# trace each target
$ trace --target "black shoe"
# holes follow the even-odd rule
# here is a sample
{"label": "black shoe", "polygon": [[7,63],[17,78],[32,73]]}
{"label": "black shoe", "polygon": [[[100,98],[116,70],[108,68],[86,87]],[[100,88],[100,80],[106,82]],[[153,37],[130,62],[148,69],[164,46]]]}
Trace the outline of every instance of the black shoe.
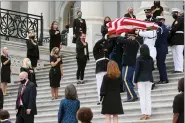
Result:
{"label": "black shoe", "polygon": [[151,90],[154,90],[155,86],[155,82],[154,84],[153,82]]}
{"label": "black shoe", "polygon": [[140,98],[136,97],[131,99],[130,99],[126,101],[123,102],[133,102],[138,100]]}
{"label": "black shoe", "polygon": [[167,81],[160,81],[155,84],[165,84],[169,82]]}
{"label": "black shoe", "polygon": [[83,80],[81,80],[81,84],[85,84],[85,81]]}
{"label": "black shoe", "polygon": [[77,84],[81,84],[82,83],[81,80],[78,80]]}
{"label": "black shoe", "polygon": [[174,71],[171,73],[184,73],[181,71]]}
{"label": "black shoe", "polygon": [[98,102],[97,105],[100,105],[102,103]]}

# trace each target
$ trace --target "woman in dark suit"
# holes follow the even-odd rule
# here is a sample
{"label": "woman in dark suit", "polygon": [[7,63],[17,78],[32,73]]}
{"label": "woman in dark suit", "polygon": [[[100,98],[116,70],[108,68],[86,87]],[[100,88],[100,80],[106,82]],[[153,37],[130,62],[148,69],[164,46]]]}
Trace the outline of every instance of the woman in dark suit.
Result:
{"label": "woman in dark suit", "polygon": [[77,12],[78,18],[74,19],[73,26],[73,43],[77,43],[76,42],[82,33],[85,34],[86,34],[86,30],[87,26],[86,28],[86,23],[85,19],[82,19],[82,12],[80,11]]}
{"label": "woman in dark suit", "polygon": [[60,31],[58,29],[58,25],[56,21],[53,21],[51,25],[51,29],[49,30],[50,40],[50,45],[49,49],[50,47],[50,53],[54,47],[58,47],[60,50],[61,38]]}
{"label": "woman in dark suit", "polygon": [[116,62],[111,60],[112,61],[109,61],[107,68],[107,74],[104,76],[103,81],[101,87],[100,94],[101,98],[100,101],[102,101],[102,109],[101,113],[106,115],[106,123],[111,123],[111,115],[113,115],[113,117],[114,123],[118,123],[118,114],[122,114],[124,113],[123,110],[122,105],[120,92],[122,91],[122,84],[121,77],[121,73],[118,66]]}
{"label": "woman in dark suit", "polygon": [[88,44],[89,43],[85,42],[86,38],[85,34],[82,34],[78,42],[77,43],[76,51],[77,55],[76,56],[78,68],[77,69],[77,76],[76,74],[77,78],[77,82],[78,80],[77,84],[84,84],[84,79],[83,81],[84,77],[84,73],[87,61],[88,59],[89,61],[89,57]]}
{"label": "woman in dark suit", "polygon": [[35,75],[34,69],[32,68],[30,59],[29,58],[25,58],[23,61],[23,65],[20,69],[20,72],[23,72],[24,71],[28,73],[28,79],[35,84],[36,88],[37,86]]}
{"label": "woman in dark suit", "polygon": [[26,41],[27,47],[27,59],[28,57],[31,61],[31,64],[33,68],[33,69],[37,67],[37,63],[39,59],[39,52],[38,43],[35,39],[35,35],[34,31],[30,31],[29,34],[29,40]]}
{"label": "woman in dark suit", "polygon": [[106,16],[104,19],[104,23],[101,27],[102,38],[103,36],[103,39],[108,32],[108,28],[107,30],[106,24],[110,22],[111,20],[109,16]]}

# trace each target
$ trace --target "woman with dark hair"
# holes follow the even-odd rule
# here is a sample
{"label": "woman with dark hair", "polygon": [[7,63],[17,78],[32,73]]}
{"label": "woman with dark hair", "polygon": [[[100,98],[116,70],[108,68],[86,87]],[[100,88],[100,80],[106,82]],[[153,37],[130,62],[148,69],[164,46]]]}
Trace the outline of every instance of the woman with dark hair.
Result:
{"label": "woman with dark hair", "polygon": [[152,18],[154,19],[158,16],[163,16],[163,8],[160,4],[160,1],[154,1],[154,6],[151,7],[152,13],[153,14]]}
{"label": "woman with dark hair", "polygon": [[84,108],[80,108],[78,111],[76,116],[79,121],[81,121],[81,123],[91,123],[91,121],[93,117],[93,113],[90,108],[82,107]]}
{"label": "woman with dark hair", "polygon": [[8,111],[6,110],[1,110],[0,113],[0,123],[13,123],[9,120],[10,116],[10,115]]}
{"label": "woman with dark hair", "polygon": [[108,32],[108,28],[107,30],[106,24],[110,22],[111,20],[109,16],[106,16],[104,19],[104,23],[101,27],[101,29],[102,37],[104,37]]}
{"label": "woman with dark hair", "polygon": [[134,82],[136,83],[136,86],[138,89],[139,94],[140,98],[140,102],[141,112],[143,116],[139,119],[142,120],[146,120],[150,118],[151,114],[151,90],[153,79],[152,71],[154,70],[154,63],[152,57],[150,55],[149,47],[145,44],[143,44],[140,49],[140,55],[137,59],[136,66]]}
{"label": "woman with dark hair", "polygon": [[173,122],[171,123],[184,123],[184,78],[181,78],[178,82],[178,92],[179,90],[180,94],[176,95],[173,102],[173,114],[174,112],[173,118]]}
{"label": "woman with dark hair", "polygon": [[65,99],[61,100],[59,107],[58,116],[58,123],[78,123],[78,120],[76,118],[76,114],[78,110],[80,107],[80,101],[78,100],[77,91],[74,85],[71,84],[69,85],[65,88]]}
{"label": "woman with dark hair", "polygon": [[35,39],[35,33],[32,29],[29,33],[29,40],[26,41],[27,49],[27,58],[29,58],[31,62],[32,68],[33,66],[33,69],[37,67],[37,63],[39,59],[39,50],[38,43]]}
{"label": "woman with dark hair", "polygon": [[121,73],[119,69],[118,64],[114,61],[110,60],[107,67],[107,74],[104,76],[103,81],[101,86],[100,95],[101,97],[100,101],[102,101],[102,109],[101,113],[104,114],[105,114],[106,119],[106,123],[111,123],[111,115],[113,115],[113,117],[114,123],[118,123],[118,114],[122,114],[124,113],[123,111],[121,99],[120,93],[122,90],[122,88]]}
{"label": "woman with dark hair", "polygon": [[50,48],[49,46],[50,50],[51,53],[51,51],[54,47],[58,47],[60,50],[61,38],[60,32],[58,28],[58,23],[55,21],[53,21],[51,25],[51,29],[49,30],[50,38]]}

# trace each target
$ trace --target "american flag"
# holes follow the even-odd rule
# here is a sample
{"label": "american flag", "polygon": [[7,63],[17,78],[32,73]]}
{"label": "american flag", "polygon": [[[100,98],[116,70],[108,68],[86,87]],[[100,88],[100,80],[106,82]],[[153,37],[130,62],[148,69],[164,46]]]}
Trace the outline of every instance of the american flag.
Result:
{"label": "american flag", "polygon": [[149,22],[136,19],[132,18],[126,18],[122,17],[124,18],[117,18],[117,19],[113,21],[108,23],[107,25],[108,29],[108,34],[114,34],[112,33],[120,34],[124,32],[133,32],[133,30],[138,29],[146,30],[148,28],[146,27],[153,26],[155,30],[157,30],[159,26],[156,24],[152,22]]}

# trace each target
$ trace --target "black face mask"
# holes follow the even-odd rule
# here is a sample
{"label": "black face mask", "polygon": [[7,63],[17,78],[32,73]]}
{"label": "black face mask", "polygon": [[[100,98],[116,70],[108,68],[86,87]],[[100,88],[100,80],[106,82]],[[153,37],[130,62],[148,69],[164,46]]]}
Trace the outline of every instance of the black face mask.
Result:
{"label": "black face mask", "polygon": [[160,26],[162,26],[162,22],[158,22],[156,23]]}
{"label": "black face mask", "polygon": [[146,18],[149,19],[151,18],[151,15],[146,15]]}
{"label": "black face mask", "polygon": [[177,19],[178,16],[175,14],[174,14],[171,16],[175,19]]}
{"label": "black face mask", "polygon": [[25,84],[26,80],[25,79],[20,81],[22,83],[20,84]]}
{"label": "black face mask", "polygon": [[105,25],[111,21],[104,21],[104,23]]}

